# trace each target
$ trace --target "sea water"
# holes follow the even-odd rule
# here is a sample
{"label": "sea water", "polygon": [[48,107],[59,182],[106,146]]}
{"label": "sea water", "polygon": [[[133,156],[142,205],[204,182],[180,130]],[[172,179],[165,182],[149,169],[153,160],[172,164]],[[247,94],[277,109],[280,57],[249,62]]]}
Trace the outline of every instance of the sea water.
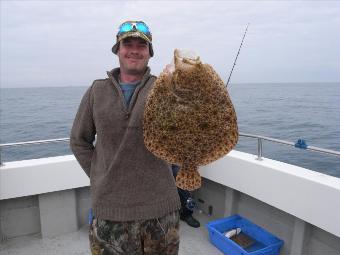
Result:
{"label": "sea water", "polygon": [[[302,138],[309,145],[340,151],[340,83],[252,83],[250,84],[230,84],[228,89],[237,114],[239,131],[243,133],[249,133],[294,142]],[[1,120],[0,125],[1,143],[21,142],[26,141],[69,137],[72,124],[81,99],[88,87],[68,87],[1,88]],[[303,150],[279,144],[263,141],[263,153],[265,157],[293,164],[338,177],[340,177],[340,157],[331,156]],[[6,148],[2,148],[1,157],[3,162],[19,160],[72,154],[67,143],[52,143],[54,144],[35,145]],[[257,154],[257,139],[241,137],[235,149],[253,154]]]}

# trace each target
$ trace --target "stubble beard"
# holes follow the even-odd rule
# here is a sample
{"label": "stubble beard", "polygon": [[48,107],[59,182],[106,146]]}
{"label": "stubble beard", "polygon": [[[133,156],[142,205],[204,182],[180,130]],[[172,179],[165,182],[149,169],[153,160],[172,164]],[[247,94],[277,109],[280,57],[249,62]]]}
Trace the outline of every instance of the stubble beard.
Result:
{"label": "stubble beard", "polygon": [[126,73],[130,75],[141,75],[145,73],[148,63],[148,61],[142,63],[137,65],[133,65],[128,63],[124,63],[124,61],[120,61],[120,65],[122,69],[123,68]]}

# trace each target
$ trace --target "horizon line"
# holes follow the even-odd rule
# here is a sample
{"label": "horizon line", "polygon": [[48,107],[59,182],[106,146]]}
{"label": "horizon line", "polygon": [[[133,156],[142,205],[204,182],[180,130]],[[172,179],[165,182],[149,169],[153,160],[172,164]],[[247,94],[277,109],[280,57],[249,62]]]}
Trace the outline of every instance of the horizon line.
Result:
{"label": "horizon line", "polygon": [[[314,84],[325,83],[329,84],[340,83],[340,81],[312,81],[310,82],[241,82],[229,83],[228,86],[230,86],[233,84],[309,84],[307,83]],[[61,88],[80,87],[88,87],[91,85],[70,85],[52,86],[43,86],[37,85],[39,86],[27,86],[23,87],[17,86],[19,87],[14,86],[12,87],[0,86],[0,89],[14,89],[23,88],[21,89],[30,88]]]}

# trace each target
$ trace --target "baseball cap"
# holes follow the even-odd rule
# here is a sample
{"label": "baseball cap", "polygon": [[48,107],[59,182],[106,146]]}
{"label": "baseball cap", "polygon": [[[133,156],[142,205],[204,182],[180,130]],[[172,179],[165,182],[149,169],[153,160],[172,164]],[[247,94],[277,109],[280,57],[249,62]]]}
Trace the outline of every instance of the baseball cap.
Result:
{"label": "baseball cap", "polygon": [[117,32],[116,38],[116,42],[114,46],[112,47],[112,51],[115,55],[116,54],[118,50],[120,41],[126,38],[131,37],[137,37],[141,38],[147,42],[149,43],[149,49],[151,58],[154,54],[152,44],[152,35],[150,30],[146,23],[142,21],[124,21],[119,27],[118,34]]}

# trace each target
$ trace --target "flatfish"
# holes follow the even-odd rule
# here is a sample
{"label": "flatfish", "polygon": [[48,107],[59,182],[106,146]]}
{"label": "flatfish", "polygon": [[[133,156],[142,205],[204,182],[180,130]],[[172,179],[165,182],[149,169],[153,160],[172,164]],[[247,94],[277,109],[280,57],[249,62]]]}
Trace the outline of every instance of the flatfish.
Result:
{"label": "flatfish", "polygon": [[176,185],[180,188],[187,190],[195,190],[201,186],[201,177],[198,171],[198,166],[207,164],[216,160],[227,154],[236,144],[238,140],[238,130],[236,113],[223,81],[210,65],[202,63],[199,56],[192,52],[175,49],[173,65],[166,68],[157,79],[147,98],[143,122],[144,142],[148,150],[158,157],[170,163],[181,166],[176,178]]}

